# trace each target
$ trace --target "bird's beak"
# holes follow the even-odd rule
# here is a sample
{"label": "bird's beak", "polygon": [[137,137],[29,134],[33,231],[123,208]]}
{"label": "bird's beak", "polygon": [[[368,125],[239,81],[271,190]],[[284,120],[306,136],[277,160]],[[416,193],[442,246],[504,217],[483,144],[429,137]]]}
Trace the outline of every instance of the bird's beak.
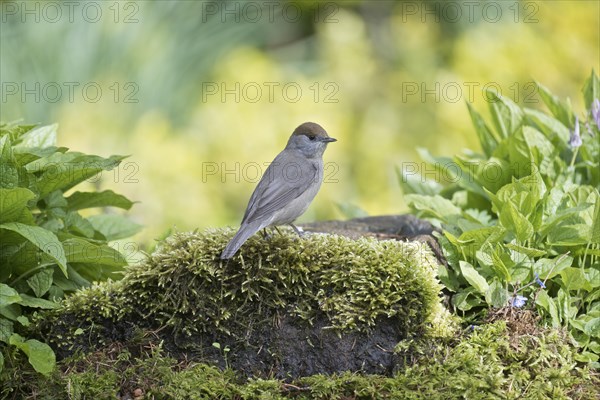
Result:
{"label": "bird's beak", "polygon": [[330,137],[324,137],[320,139],[323,142],[327,142],[325,143],[332,142],[336,142],[337,140],[337,139]]}

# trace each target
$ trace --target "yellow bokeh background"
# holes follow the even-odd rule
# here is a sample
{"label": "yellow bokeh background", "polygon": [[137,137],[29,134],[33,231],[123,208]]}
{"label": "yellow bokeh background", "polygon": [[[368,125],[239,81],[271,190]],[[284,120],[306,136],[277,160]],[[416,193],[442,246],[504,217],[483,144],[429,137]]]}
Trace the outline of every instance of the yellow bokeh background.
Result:
{"label": "yellow bokeh background", "polygon": [[[303,121],[318,121],[337,141],[325,152],[326,182],[302,221],[348,217],[342,210],[353,204],[371,215],[406,212],[396,170],[406,163],[419,162],[417,147],[428,147],[433,154],[450,155],[466,148],[479,149],[465,103],[469,101],[486,114],[483,87],[500,87],[502,94],[528,107],[543,108],[532,82],[541,82],[559,96],[569,96],[576,112],[583,113],[580,87],[592,69],[600,69],[599,1],[502,2],[503,18],[496,22],[486,21],[480,13],[487,2],[475,2],[477,20],[471,23],[466,15],[454,22],[437,21],[432,14],[407,14],[406,2],[335,2],[335,22],[312,23],[310,32],[296,35],[301,39],[271,47],[268,42],[304,27],[279,25],[263,27],[269,39],[261,43],[240,41],[222,50],[205,72],[195,72],[194,64],[184,66],[159,55],[174,40],[172,32],[178,29],[178,19],[163,18],[157,30],[144,25],[160,11],[145,3],[139,11],[139,23],[133,28],[119,24],[100,24],[85,35],[109,35],[112,39],[103,48],[88,48],[76,57],[88,57],[95,52],[110,52],[118,38],[142,37],[123,68],[118,60],[89,76],[73,78],[96,81],[107,93],[96,104],[81,100],[38,105],[36,111],[12,98],[3,102],[2,120],[24,119],[28,122],[59,122],[59,144],[74,150],[100,155],[131,154],[117,171],[103,174],[100,185],[87,184],[88,188],[112,189],[138,202],[128,214],[146,227],[135,239],[146,245],[169,229],[185,230],[238,224],[259,174],[285,145],[290,132]],[[166,90],[160,76],[152,76],[158,65],[199,89],[194,93]],[[108,90],[112,82],[137,82],[136,103],[115,102]],[[32,63],[42,69],[46,60],[2,52],[2,63]],[[185,104],[189,112],[176,121],[162,104]],[[443,2],[410,2],[420,11],[426,6],[443,8]],[[20,82],[19,72],[15,67],[9,76],[3,74],[2,81]],[[61,34],[70,41],[89,40],[89,36],[73,37],[68,30]],[[215,32],[232,30],[231,23],[214,26]],[[319,2],[305,2],[305,10],[314,10]],[[201,50],[186,59],[203,61]],[[153,92],[154,103],[145,101]],[[3,24],[3,35],[11,26]],[[155,85],[164,91],[154,94]],[[37,25],[39,31],[51,28]]]}

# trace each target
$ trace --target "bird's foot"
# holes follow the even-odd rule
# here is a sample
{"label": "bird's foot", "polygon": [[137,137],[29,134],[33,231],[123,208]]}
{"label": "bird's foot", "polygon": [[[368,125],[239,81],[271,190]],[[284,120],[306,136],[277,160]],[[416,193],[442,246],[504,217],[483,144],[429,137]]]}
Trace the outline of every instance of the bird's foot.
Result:
{"label": "bird's foot", "polygon": [[307,233],[302,230],[302,229],[295,226],[294,224],[290,223],[289,225],[291,226],[298,235],[300,237],[302,237]]}

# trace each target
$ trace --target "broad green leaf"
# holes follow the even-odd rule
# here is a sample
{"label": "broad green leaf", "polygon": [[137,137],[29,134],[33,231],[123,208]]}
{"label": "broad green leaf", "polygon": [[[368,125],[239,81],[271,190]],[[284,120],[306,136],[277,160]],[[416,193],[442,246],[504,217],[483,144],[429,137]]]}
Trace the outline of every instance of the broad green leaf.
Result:
{"label": "broad green leaf", "polygon": [[0,188],[12,189],[18,186],[19,179],[18,172],[11,147],[11,143],[8,136],[0,136]]}
{"label": "broad green leaf", "polygon": [[55,234],[47,230],[37,226],[31,226],[20,223],[12,222],[8,223],[0,224],[0,229],[3,229],[15,232],[23,237],[40,249],[43,252],[55,260],[65,275],[67,275],[66,264],[67,263],[63,247]]}
{"label": "broad green leaf", "polygon": [[485,278],[479,274],[471,264],[465,261],[460,261],[459,265],[460,265],[461,272],[470,285],[474,287],[479,293],[484,294],[489,290],[489,286]]}
{"label": "broad green leaf", "polygon": [[588,281],[586,276],[583,271],[579,268],[567,267],[560,272],[561,277],[566,289],[569,290],[578,290],[583,289],[588,291],[592,290],[592,285]]}
{"label": "broad green leaf", "polygon": [[450,218],[460,216],[461,212],[461,209],[453,204],[450,200],[444,198],[438,195],[432,196],[427,196],[412,194],[404,197],[405,200],[408,205],[416,210],[423,212],[425,216],[432,216],[446,222],[450,220]]}
{"label": "broad green leaf", "polygon": [[13,322],[8,320],[4,318],[0,318],[0,340],[1,342],[8,343],[10,337],[14,332],[14,327]]}
{"label": "broad green leaf", "polygon": [[14,147],[21,147],[19,148],[33,147],[42,148],[46,147],[55,146],[57,141],[57,132],[58,124],[53,124],[51,125],[41,126],[31,130],[21,136],[20,139],[19,144]]}
{"label": "broad green leaf", "polygon": [[428,164],[426,168],[428,173],[427,177],[431,177],[433,172],[433,180],[442,183],[455,183],[461,178],[459,170],[452,158],[446,157],[433,157],[428,150],[424,148],[417,148],[417,151],[421,159]]}
{"label": "broad green leaf", "polygon": [[[553,156],[554,146],[543,134],[534,128],[527,126],[523,126],[523,136],[531,154],[530,158],[533,162],[534,160],[538,166],[541,165],[542,159],[537,159],[536,154],[549,158]],[[538,153],[533,150],[534,148],[538,149]]]}
{"label": "broad green leaf", "polygon": [[8,189],[0,188],[0,223],[11,222],[19,221],[18,220],[26,209],[28,201],[35,198],[35,194],[26,188],[17,187],[13,189]]}
{"label": "broad green leaf", "polygon": [[482,302],[478,296],[474,294],[475,289],[471,287],[458,293],[452,297],[452,304],[457,308],[463,311],[467,311],[475,307],[481,306]]}
{"label": "broad green leaf", "polygon": [[59,147],[51,146],[49,147],[29,147],[23,148],[17,147],[13,148],[14,152],[14,157],[18,164],[24,166],[34,161],[44,157],[48,157],[57,152],[65,153],[69,149],[65,147]]}
{"label": "broad green leaf", "polygon": [[584,332],[590,336],[595,337],[600,337],[600,317],[590,319],[585,325],[584,328]]}
{"label": "broad green leaf", "polygon": [[584,99],[585,103],[585,107],[589,110],[594,99],[600,99],[600,80],[593,69],[590,76],[586,81],[584,85],[583,92]]}
{"label": "broad green leaf", "polygon": [[25,294],[21,294],[21,300],[17,303],[23,306],[35,308],[47,309],[51,309],[58,308],[59,304],[51,301],[31,296]]}
{"label": "broad green leaf", "polygon": [[438,267],[438,277],[444,286],[450,290],[455,292],[459,290],[461,285],[454,272],[444,265],[440,264]]}
{"label": "broad green leaf", "polygon": [[584,224],[576,224],[572,225],[561,225],[550,231],[547,237],[547,242],[554,246],[574,246],[587,244],[590,240],[591,234],[591,226]]}
{"label": "broad green leaf", "polygon": [[573,117],[570,103],[561,101],[558,97],[554,96],[547,88],[539,83],[537,82],[538,92],[543,101],[554,116],[556,118],[564,125],[568,127],[572,126]]}
{"label": "broad green leaf", "polygon": [[69,210],[76,210],[100,207],[118,207],[124,209],[129,210],[134,203],[129,200],[124,196],[117,194],[111,190],[107,190],[100,192],[81,192],[77,191],[67,198],[68,206]]}
{"label": "broad green leaf", "polygon": [[6,306],[15,303],[20,302],[21,298],[18,292],[14,289],[4,283],[0,283],[0,307]]}
{"label": "broad green leaf", "polygon": [[12,321],[16,321],[19,316],[22,315],[22,310],[20,305],[16,303],[15,303],[1,307],[0,308],[0,316],[4,317]]}
{"label": "broad green leaf", "polygon": [[534,230],[532,225],[525,216],[520,213],[515,207],[512,202],[508,201],[503,206],[499,216],[500,223],[508,230],[514,232],[517,239],[520,243],[524,243],[533,236]]}
{"label": "broad green leaf", "polygon": [[71,238],[64,241],[63,244],[68,262],[73,263],[102,264],[100,265],[125,266],[127,263],[122,254],[109,246],[104,244],[96,244],[80,238]]}
{"label": "broad green leaf", "polygon": [[536,299],[536,304],[543,308],[550,315],[553,328],[558,328],[560,325],[560,321],[557,307],[553,299],[547,294],[546,290],[540,290]]}
{"label": "broad green leaf", "polygon": [[46,344],[34,339],[25,340],[24,338],[17,334],[13,334],[9,339],[9,343],[15,346],[24,352],[28,357],[29,363],[33,366],[36,371],[45,375],[49,375],[54,369],[56,362],[55,355],[52,349]]}
{"label": "broad green leaf", "polygon": [[27,279],[27,283],[34,292],[37,297],[43,296],[49,289],[52,285],[53,279],[53,268],[47,268],[43,269],[29,278]]}
{"label": "broad green leaf", "polygon": [[358,206],[354,204],[348,203],[335,203],[338,209],[345,218],[349,219],[356,218],[360,218],[368,216],[368,213]]}
{"label": "broad green leaf", "polygon": [[88,219],[94,228],[94,229],[98,231],[109,241],[126,238],[134,235],[141,230],[142,226],[121,215],[111,214],[102,214],[89,217]]}
{"label": "broad green leaf", "polygon": [[487,303],[492,306],[498,308],[505,306],[507,303],[509,298],[509,294],[507,290],[498,280],[494,279],[492,283],[490,284],[488,289],[485,294],[485,298]]}
{"label": "broad green leaf", "polygon": [[542,258],[537,260],[534,265],[534,271],[537,272],[541,280],[550,279],[557,275],[566,268],[571,267],[573,260],[573,258],[569,256],[561,256],[554,259]]}
{"label": "broad green leaf", "polygon": [[515,243],[508,243],[504,245],[509,249],[516,251],[529,257],[539,257],[543,256],[547,254],[546,251],[540,249],[527,247],[525,246],[519,245]]}
{"label": "broad green leaf", "polygon": [[405,195],[411,194],[428,195],[432,196],[437,194],[442,190],[442,186],[438,183],[434,181],[423,178],[417,168],[412,169],[412,163],[411,167],[397,168],[397,173],[401,189]]}
{"label": "broad green leaf", "polygon": [[570,133],[568,128],[558,120],[540,111],[526,108],[524,111],[526,116],[535,126],[538,129],[556,146],[558,146],[562,149],[566,148],[570,137]]}
{"label": "broad green leaf", "polygon": [[593,214],[593,219],[592,217],[593,224],[591,228],[591,243],[600,243],[600,196],[596,190],[596,199]]}
{"label": "broad green leaf", "polygon": [[40,192],[40,197],[44,197],[48,194],[56,190],[61,190],[64,192],[76,185],[92,177],[105,170],[111,170],[117,166],[125,156],[113,156],[106,158],[74,152],[69,152],[65,153],[55,153],[48,157],[42,158],[31,163],[26,166],[27,170],[31,173],[42,173],[38,179],[37,186]]}
{"label": "broad green leaf", "polygon": [[503,139],[512,136],[521,126],[523,122],[524,113],[518,105],[511,100],[499,94],[492,90],[487,90],[486,95],[490,102],[489,105],[491,115],[498,135]]}
{"label": "broad green leaf", "polygon": [[95,235],[95,230],[93,226],[90,221],[82,217],[79,213],[75,211],[71,211],[65,216],[64,222],[69,232],[76,234],[74,235],[83,236],[89,238],[93,238]]}
{"label": "broad green leaf", "polygon": [[468,110],[471,117],[472,122],[474,126],[483,150],[487,157],[489,157],[492,155],[498,144],[498,139],[494,135],[485,122],[479,113],[468,103],[467,104]]}

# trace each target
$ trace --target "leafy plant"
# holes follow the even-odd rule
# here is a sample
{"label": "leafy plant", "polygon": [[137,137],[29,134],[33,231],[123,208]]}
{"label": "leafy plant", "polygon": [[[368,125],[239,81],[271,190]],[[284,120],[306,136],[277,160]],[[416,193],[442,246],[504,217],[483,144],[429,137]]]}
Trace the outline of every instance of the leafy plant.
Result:
{"label": "leafy plant", "polygon": [[479,312],[486,307],[522,306],[531,300],[554,326],[565,325],[584,350],[578,355],[581,361],[597,361],[600,350],[600,103],[600,82],[593,71],[583,90],[587,113],[579,117],[573,113],[570,102],[560,100],[538,83],[539,95],[551,113],[522,107],[492,91],[487,92],[491,117],[491,125],[469,105],[469,110],[483,153],[468,151],[450,158],[432,156],[425,150],[419,150],[425,161],[440,174],[439,182],[432,182],[403,172],[401,182],[408,204],[418,214],[429,219],[444,230],[439,239],[450,266],[440,268],[440,277],[445,286],[453,292],[452,303],[459,311]]}
{"label": "leafy plant", "polygon": [[[14,332],[30,324],[29,317],[37,309],[53,309],[64,294],[89,285],[93,280],[103,280],[121,270],[127,261],[122,254],[108,245],[109,241],[126,237],[137,232],[140,226],[118,215],[106,214],[83,217],[79,210],[109,206],[129,209],[133,203],[124,197],[111,191],[65,193],[77,185],[117,166],[124,157],[115,155],[107,158],[70,151],[66,148],[56,146],[56,125],[36,127],[32,125],[19,126],[0,124],[0,135],[0,342],[22,351],[29,357],[29,362],[39,373],[49,373],[54,366],[55,355],[49,346],[34,339],[27,339]],[[0,351],[0,372],[4,363],[4,357]]]}

